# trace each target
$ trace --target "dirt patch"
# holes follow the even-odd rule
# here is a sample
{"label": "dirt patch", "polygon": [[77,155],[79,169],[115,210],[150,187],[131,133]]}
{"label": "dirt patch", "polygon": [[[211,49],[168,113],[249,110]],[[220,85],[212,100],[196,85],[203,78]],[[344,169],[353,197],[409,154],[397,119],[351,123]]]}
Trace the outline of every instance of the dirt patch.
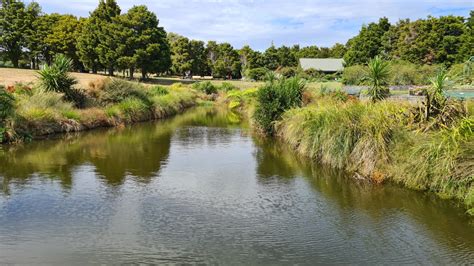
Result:
{"label": "dirt patch", "polygon": [[[33,70],[24,69],[4,68],[0,68],[0,85],[8,86],[9,85],[13,85],[18,82],[25,83],[32,83],[37,82],[38,78],[37,71]],[[83,73],[71,73],[71,75],[78,79],[78,86],[85,88],[87,88],[89,83],[98,79],[103,79],[107,76],[93,74]]]}

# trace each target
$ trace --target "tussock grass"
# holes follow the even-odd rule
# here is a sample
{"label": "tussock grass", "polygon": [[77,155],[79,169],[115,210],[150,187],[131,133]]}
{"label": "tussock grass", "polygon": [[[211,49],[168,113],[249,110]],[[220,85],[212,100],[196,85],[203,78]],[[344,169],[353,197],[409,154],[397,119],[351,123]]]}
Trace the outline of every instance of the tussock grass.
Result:
{"label": "tussock grass", "polygon": [[27,95],[22,95],[18,96],[18,102],[17,115],[28,121],[40,122],[43,121],[55,121],[63,119],[77,118],[78,114],[74,111],[74,107],[72,103],[63,100],[63,94],[50,91],[46,91],[39,89],[35,89],[31,96]]}
{"label": "tussock grass", "polygon": [[359,102],[348,102],[344,103],[327,100],[304,108],[291,110],[284,114],[281,122],[277,123],[277,134],[299,152],[325,164],[338,168],[359,171],[364,175],[369,176],[373,175],[381,163],[387,162],[391,156],[388,150],[396,130],[401,131],[399,124],[405,119],[405,112],[409,107],[396,103],[384,102],[369,105]]}
{"label": "tussock grass", "polygon": [[464,201],[469,208],[472,215],[474,215],[474,116],[463,118],[455,125],[447,129],[426,134],[412,134],[405,144],[396,150],[394,154],[398,157],[392,169],[392,175],[394,180],[408,187],[415,189],[432,191],[445,198],[455,198]]}
{"label": "tussock grass", "polygon": [[374,103],[364,103],[357,101],[342,102],[333,98],[325,97],[308,106],[287,111],[276,125],[276,134],[299,153],[321,163],[356,173],[378,183],[386,180],[396,182],[413,189],[431,191],[445,198],[455,198],[465,203],[470,213],[474,215],[474,115],[460,117],[455,124],[448,128],[426,132],[417,130],[421,125],[415,124],[413,107],[406,103],[385,101]]}

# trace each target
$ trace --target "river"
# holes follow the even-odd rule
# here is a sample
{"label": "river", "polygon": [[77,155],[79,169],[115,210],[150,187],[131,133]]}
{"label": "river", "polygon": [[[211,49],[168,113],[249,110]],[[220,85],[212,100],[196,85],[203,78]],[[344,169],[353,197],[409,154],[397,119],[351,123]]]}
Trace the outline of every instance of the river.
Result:
{"label": "river", "polygon": [[412,191],[389,184],[382,186],[357,182],[341,172],[324,168],[297,157],[283,145],[256,137],[235,115],[206,108],[197,108],[169,120],[137,124],[121,128],[101,129],[77,134],[58,136],[21,145],[0,147],[0,263],[76,265],[96,263],[245,264],[283,265],[288,264],[399,264],[406,263],[431,264],[474,263],[474,223],[459,203],[440,199],[429,193]]}

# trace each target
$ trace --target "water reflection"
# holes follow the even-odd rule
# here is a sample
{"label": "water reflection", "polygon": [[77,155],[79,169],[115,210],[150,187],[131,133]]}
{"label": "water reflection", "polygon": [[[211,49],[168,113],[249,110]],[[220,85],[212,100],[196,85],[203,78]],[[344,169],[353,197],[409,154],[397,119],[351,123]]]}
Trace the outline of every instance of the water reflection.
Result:
{"label": "water reflection", "polygon": [[[13,181],[17,184],[27,183],[29,178],[36,175],[60,181],[61,185],[64,189],[70,189],[72,184],[72,176],[76,168],[82,165],[92,164],[99,177],[110,185],[121,185],[127,176],[131,176],[138,182],[148,183],[152,177],[159,176],[159,171],[166,162],[170,151],[171,140],[176,128],[185,125],[190,126],[239,127],[238,123],[229,123],[229,120],[235,121],[234,115],[209,108],[200,108],[172,119],[154,123],[146,123],[128,126],[124,128],[101,129],[77,134],[73,134],[17,146],[0,146],[0,177],[3,177],[2,191],[7,194],[9,190],[9,183]],[[206,134],[205,129],[200,132],[206,135],[205,139],[196,135],[198,131],[194,131],[192,136],[185,130],[180,130],[175,135],[182,145],[195,145],[197,141],[211,143],[216,140],[216,136]],[[220,138],[226,138],[230,133],[222,130]]]}
{"label": "water reflection", "polygon": [[16,146],[5,146],[0,152],[0,174],[3,194],[0,199],[0,263],[40,263],[51,264],[92,263],[159,263],[254,264],[402,263],[468,263],[474,260],[474,229],[468,217],[453,202],[440,200],[432,195],[401,189],[395,186],[377,186],[354,182],[342,172],[324,168],[301,159],[284,145],[254,136],[247,130],[247,125],[238,121],[234,114],[207,108],[199,108],[169,120],[135,125],[119,129],[105,129]]}

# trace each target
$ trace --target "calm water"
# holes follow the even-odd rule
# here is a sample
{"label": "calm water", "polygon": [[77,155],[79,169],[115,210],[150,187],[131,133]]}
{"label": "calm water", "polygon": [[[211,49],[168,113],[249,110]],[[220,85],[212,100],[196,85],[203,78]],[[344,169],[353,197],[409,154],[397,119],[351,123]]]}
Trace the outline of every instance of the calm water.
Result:
{"label": "calm water", "polygon": [[134,125],[126,128],[101,130],[13,147],[4,147],[0,154],[0,263],[69,264],[96,263],[193,263],[220,264],[272,264],[382,263],[389,264],[412,263],[430,264],[474,263],[474,227],[462,208],[458,208],[453,202],[440,200],[430,195],[389,186],[378,186],[356,183],[339,173],[301,162],[281,145],[267,143],[252,136],[235,116],[198,109],[167,121]]}

